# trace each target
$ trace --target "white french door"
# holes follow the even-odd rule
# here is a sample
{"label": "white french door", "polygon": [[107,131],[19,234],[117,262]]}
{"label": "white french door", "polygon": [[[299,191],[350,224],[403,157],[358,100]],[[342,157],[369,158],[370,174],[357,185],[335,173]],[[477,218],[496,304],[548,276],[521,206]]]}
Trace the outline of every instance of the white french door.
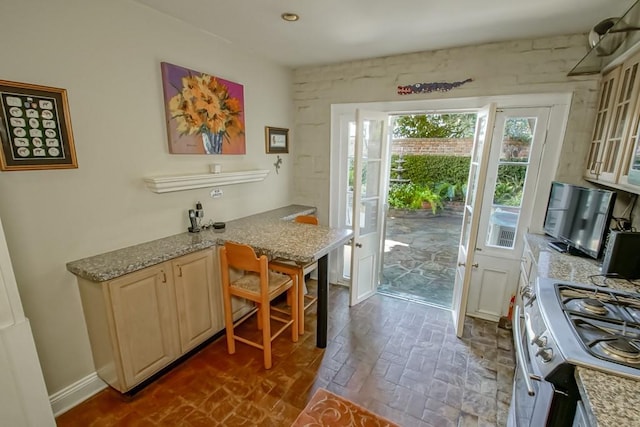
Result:
{"label": "white french door", "polygon": [[388,115],[384,113],[356,110],[355,137],[352,175],[353,191],[352,217],[353,237],[351,251],[351,268],[350,305],[355,305],[375,294],[378,286],[383,237],[384,206],[388,172]]}
{"label": "white french door", "polygon": [[495,117],[496,106],[492,103],[484,107],[478,111],[468,179],[460,241],[459,243],[457,265],[454,284],[452,311],[455,330],[458,337],[462,336],[469,292],[472,270],[474,266],[474,247],[478,233],[484,188],[487,171],[487,162],[489,150],[485,148],[491,140]]}
{"label": "white french door", "polygon": [[508,313],[510,299],[516,293],[523,247],[523,236],[531,220],[538,174],[547,132],[550,107],[534,108],[514,108],[497,110],[492,140],[486,145],[489,152],[478,232],[473,251],[473,263],[467,309],[467,315],[495,321]]}

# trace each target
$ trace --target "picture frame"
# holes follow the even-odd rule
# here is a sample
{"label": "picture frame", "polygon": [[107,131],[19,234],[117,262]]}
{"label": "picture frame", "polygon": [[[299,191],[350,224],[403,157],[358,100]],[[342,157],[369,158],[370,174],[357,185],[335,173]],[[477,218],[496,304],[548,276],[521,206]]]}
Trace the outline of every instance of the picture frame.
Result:
{"label": "picture frame", "polygon": [[289,129],[283,128],[265,126],[265,134],[266,152],[267,154],[282,153],[289,153],[289,136],[288,138]]}
{"label": "picture frame", "polygon": [[244,89],[243,85],[206,73],[161,61],[161,67],[165,114],[168,138],[169,154],[199,154],[208,155],[231,154],[246,154]]}
{"label": "picture frame", "polygon": [[66,89],[32,84],[0,80],[0,170],[8,171],[58,169],[78,168],[71,123]]}

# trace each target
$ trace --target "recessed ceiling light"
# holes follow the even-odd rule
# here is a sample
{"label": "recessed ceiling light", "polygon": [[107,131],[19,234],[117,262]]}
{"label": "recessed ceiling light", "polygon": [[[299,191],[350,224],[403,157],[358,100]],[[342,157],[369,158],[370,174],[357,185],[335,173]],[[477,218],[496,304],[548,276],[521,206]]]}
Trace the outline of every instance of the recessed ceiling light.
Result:
{"label": "recessed ceiling light", "polygon": [[297,14],[293,13],[283,13],[281,16],[282,19],[289,22],[293,22],[299,20],[299,16]]}

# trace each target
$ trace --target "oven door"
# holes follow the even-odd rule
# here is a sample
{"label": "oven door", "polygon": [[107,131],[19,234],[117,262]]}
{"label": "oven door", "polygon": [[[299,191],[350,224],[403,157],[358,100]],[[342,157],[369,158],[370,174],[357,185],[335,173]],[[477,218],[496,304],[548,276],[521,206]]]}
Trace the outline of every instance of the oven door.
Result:
{"label": "oven door", "polygon": [[513,330],[516,358],[516,369],[514,377],[513,391],[508,423],[508,427],[538,427],[550,425],[549,421],[554,395],[554,386],[540,377],[540,373],[535,365],[534,355],[529,354],[528,338],[524,326],[524,319],[522,315],[520,306],[516,306],[513,326]]}

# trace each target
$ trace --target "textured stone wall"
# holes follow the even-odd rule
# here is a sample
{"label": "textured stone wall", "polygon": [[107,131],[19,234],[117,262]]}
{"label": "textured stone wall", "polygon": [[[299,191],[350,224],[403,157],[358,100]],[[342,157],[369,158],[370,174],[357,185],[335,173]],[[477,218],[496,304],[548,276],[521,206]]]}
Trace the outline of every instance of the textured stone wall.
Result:
{"label": "textured stone wall", "polygon": [[[501,95],[569,92],[573,94],[567,127],[557,170],[543,172],[554,174],[556,179],[576,182],[580,182],[589,143],[590,133],[594,117],[599,75],[567,77],[567,73],[586,53],[585,34],[487,44],[317,66],[302,67],[294,70],[294,104],[295,124],[292,148],[294,173],[294,198],[295,202],[318,206],[321,221],[328,221],[331,127],[331,104],[472,97]],[[448,92],[436,92],[401,96],[396,93],[397,86],[423,82],[446,82],[461,81],[468,78],[474,80]]]}

